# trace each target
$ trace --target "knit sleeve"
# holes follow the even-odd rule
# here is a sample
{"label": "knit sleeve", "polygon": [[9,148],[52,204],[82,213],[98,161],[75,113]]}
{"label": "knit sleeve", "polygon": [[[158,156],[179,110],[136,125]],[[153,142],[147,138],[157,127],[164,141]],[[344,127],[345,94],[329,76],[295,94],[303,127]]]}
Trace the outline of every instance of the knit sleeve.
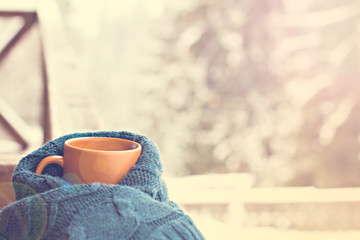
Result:
{"label": "knit sleeve", "polygon": [[167,191],[165,183],[161,178],[162,170],[162,165],[159,152],[157,147],[150,139],[145,136],[125,131],[116,132],[114,131],[104,131],[102,132],[94,132],[70,134],[48,142],[40,148],[21,159],[14,172],[13,177],[13,185],[16,195],[17,200],[24,198],[35,193],[40,193],[63,186],[67,184],[62,178],[62,171],[61,167],[54,164],[48,166],[44,169],[43,174],[39,175],[34,173],[37,166],[41,160],[48,156],[55,155],[63,155],[63,146],[66,140],[81,137],[104,137],[121,138],[137,142],[142,145],[142,152],[137,163],[133,167],[131,171],[127,175],[118,185],[130,186],[137,189],[160,201],[167,201]]}

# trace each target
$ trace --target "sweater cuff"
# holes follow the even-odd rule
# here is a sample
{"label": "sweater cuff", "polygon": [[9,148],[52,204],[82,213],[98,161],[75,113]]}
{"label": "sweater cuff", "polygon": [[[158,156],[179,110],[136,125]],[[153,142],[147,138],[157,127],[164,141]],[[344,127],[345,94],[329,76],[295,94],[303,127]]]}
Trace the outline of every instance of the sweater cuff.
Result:
{"label": "sweater cuff", "polygon": [[[176,219],[171,222],[167,224],[162,226],[153,236],[155,237],[154,239],[171,240],[201,240],[205,239],[204,237],[197,228],[194,223],[189,216],[183,216],[182,218]],[[153,239],[153,238],[150,237],[150,239]]]}

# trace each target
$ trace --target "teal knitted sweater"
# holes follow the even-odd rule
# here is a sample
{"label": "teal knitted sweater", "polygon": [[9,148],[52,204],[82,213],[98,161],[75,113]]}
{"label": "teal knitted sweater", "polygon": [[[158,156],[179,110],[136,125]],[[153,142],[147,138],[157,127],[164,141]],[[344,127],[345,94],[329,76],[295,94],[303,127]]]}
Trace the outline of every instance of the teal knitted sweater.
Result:
{"label": "teal knitted sweater", "polygon": [[[144,136],[128,132],[92,132],[90,133],[79,133],[67,135],[51,141],[22,159],[14,170],[13,179],[13,186],[16,196],[16,202],[9,205],[0,212],[0,239],[48,239],[52,240],[69,239],[79,240],[88,239],[98,240],[115,239],[182,239],[187,240],[204,238],[192,221],[177,205],[168,199],[166,184],[161,178],[162,168],[158,150],[153,142]],[[56,165],[50,165],[45,168],[42,175],[36,175],[34,172],[38,163],[44,158],[51,155],[63,155],[63,143],[68,139],[87,136],[112,137],[131,140],[140,143],[143,149],[138,162],[120,183],[116,185],[109,185],[97,183],[89,184],[71,185],[62,179],[62,168]]]}

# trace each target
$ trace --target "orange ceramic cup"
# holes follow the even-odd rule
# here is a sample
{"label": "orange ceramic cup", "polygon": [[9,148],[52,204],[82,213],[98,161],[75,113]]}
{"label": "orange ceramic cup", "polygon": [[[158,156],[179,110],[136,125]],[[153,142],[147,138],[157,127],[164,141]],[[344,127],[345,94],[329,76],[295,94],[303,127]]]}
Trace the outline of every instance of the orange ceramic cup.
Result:
{"label": "orange ceramic cup", "polygon": [[141,153],[142,148],[140,144],[132,141],[118,138],[96,137],[82,137],[67,140],[64,144],[64,152],[63,156],[50,156],[43,159],[38,165],[35,172],[37,174],[41,174],[44,168],[50,164],[59,164],[63,169],[63,179],[72,184],[88,183],[99,182],[107,184],[118,184],[136,163]]}

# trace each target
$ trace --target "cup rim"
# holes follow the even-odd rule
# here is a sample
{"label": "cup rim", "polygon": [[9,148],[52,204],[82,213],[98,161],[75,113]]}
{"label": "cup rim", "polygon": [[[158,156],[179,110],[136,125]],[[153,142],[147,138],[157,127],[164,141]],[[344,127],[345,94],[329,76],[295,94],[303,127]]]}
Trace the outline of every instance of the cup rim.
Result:
{"label": "cup rim", "polygon": [[[140,144],[134,141],[126,139],[110,137],[98,137],[94,136],[96,137],[77,137],[69,139],[64,142],[64,145],[71,148],[83,151],[96,152],[100,152],[104,153],[109,152],[109,153],[120,152],[135,152],[141,150],[141,148],[142,148]],[[70,143],[76,141],[80,140],[82,139],[104,139],[108,140],[110,139],[118,141],[131,143],[137,146],[136,147],[136,148],[124,150],[101,150],[89,149],[70,145]]]}

